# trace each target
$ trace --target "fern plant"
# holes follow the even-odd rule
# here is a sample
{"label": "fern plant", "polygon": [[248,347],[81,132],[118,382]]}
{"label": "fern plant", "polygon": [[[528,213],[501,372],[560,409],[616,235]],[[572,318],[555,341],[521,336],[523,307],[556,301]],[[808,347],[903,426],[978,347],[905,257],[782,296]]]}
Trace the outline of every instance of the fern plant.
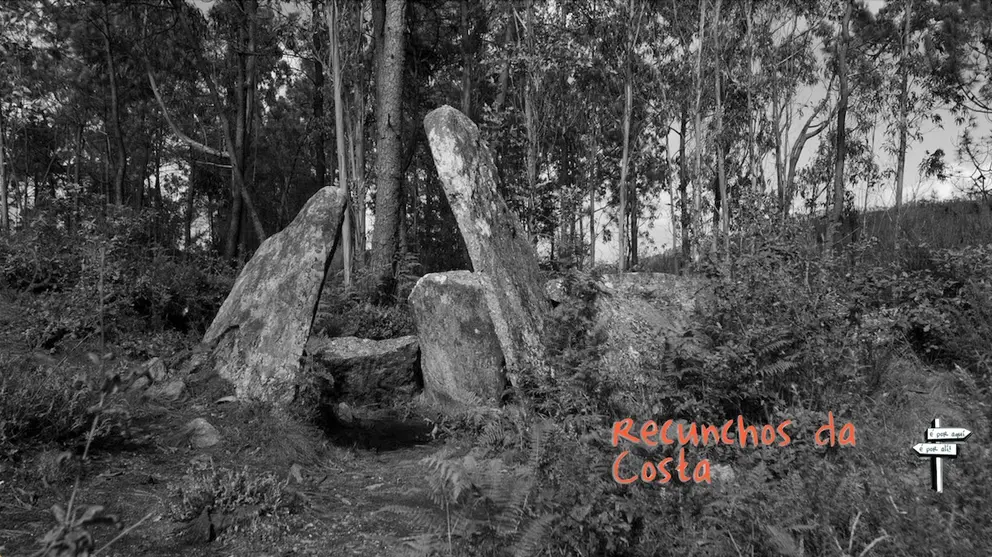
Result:
{"label": "fern plant", "polygon": [[531,497],[537,484],[546,427],[539,424],[533,428],[530,453],[525,464],[509,465],[499,458],[477,458],[472,452],[461,457],[453,456],[447,450],[425,458],[421,461],[427,470],[428,494],[436,509],[398,505],[386,507],[383,511],[407,516],[425,527],[425,532],[407,539],[406,547],[409,555],[461,555],[463,550],[474,549],[474,554],[526,556],[536,555],[543,549],[546,533],[557,517],[550,513],[533,516],[529,514]]}

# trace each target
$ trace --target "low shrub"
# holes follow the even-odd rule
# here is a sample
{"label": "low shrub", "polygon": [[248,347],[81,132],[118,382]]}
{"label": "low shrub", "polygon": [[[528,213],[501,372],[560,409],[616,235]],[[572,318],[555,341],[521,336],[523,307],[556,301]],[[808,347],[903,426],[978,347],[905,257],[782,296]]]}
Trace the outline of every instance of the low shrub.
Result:
{"label": "low shrub", "polygon": [[341,275],[328,276],[322,289],[313,328],[313,332],[332,337],[341,337],[350,336],[375,340],[382,340],[412,334],[415,329],[411,310],[405,301],[391,304],[377,304],[373,302],[378,294],[371,288],[372,282],[369,268],[357,269],[352,277],[353,287],[344,287]]}
{"label": "low shrub", "polygon": [[218,516],[236,516],[247,513],[246,519],[275,514],[289,509],[293,500],[287,489],[288,481],[280,480],[270,472],[251,471],[247,466],[239,470],[213,467],[212,463],[198,469],[194,468],[188,471],[174,489],[174,495],[178,500],[173,509],[175,518],[182,521],[191,520],[205,511]]}
{"label": "low shrub", "polygon": [[32,446],[52,443],[63,444],[81,439],[88,432],[93,416],[91,407],[99,401],[99,392],[94,392],[89,386],[85,377],[57,367],[35,365],[26,359],[6,358],[0,360],[0,452],[6,454]]}
{"label": "low shrub", "polygon": [[0,239],[0,283],[7,288],[37,294],[30,302],[33,307],[24,331],[25,340],[33,347],[53,348],[65,340],[84,338],[101,330],[110,341],[125,332],[153,332],[166,330],[203,334],[233,284],[233,272],[215,258],[201,254],[183,254],[147,236],[154,212],[120,209],[101,217],[83,215],[71,231],[54,215],[41,211],[13,235]]}

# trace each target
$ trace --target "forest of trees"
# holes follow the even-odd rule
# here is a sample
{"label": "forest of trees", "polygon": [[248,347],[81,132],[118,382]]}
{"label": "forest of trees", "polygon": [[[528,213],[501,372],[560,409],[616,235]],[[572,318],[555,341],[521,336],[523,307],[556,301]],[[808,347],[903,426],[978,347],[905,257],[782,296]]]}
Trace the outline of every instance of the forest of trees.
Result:
{"label": "forest of trees", "polygon": [[649,223],[668,213],[679,259],[683,264],[721,246],[754,215],[784,217],[800,208],[828,217],[824,245],[840,240],[845,213],[854,210],[854,187],[894,192],[896,223],[905,197],[906,152],[941,113],[951,113],[963,132],[957,144],[929,152],[920,173],[941,178],[953,162],[973,169],[974,190],[984,195],[992,142],[984,133],[992,110],[992,6],[985,0],[898,0],[889,2],[765,0],[588,0],[545,2],[530,0],[319,0],[119,1],[9,0],[0,7],[0,233],[16,230],[44,210],[69,230],[87,215],[121,206],[150,214],[148,234],[157,244],[178,251],[204,248],[234,262],[248,257],[261,241],[283,228],[315,191],[330,184],[350,191],[352,218],[346,220],[346,260],[369,266],[387,283],[399,259],[413,257],[425,272],[467,266],[467,257],[440,187],[421,124],[427,111],[446,103],[474,119],[494,149],[506,200],[553,259],[595,264],[596,243],[614,243],[622,270],[637,267]]}

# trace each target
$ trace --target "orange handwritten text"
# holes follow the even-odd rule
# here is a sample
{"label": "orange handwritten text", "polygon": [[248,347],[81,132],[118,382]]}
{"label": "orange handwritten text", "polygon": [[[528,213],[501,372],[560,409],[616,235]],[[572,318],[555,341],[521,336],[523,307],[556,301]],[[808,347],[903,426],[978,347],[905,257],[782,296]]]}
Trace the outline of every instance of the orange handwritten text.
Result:
{"label": "orange handwritten text", "polygon": [[[785,447],[792,442],[786,428],[793,422],[788,419],[776,426],[770,425],[757,426],[746,424],[742,415],[735,420],[729,420],[720,426],[681,422],[668,419],[660,425],[654,420],[646,420],[639,428],[633,419],[627,418],[614,422],[611,433],[611,443],[615,448],[623,441],[655,448],[659,445],[680,445],[677,459],[671,455],[656,462],[648,460],[641,465],[639,475],[624,471],[620,468],[632,453],[628,450],[623,450],[613,463],[612,474],[614,480],[624,486],[638,481],[649,483],[668,483],[677,477],[680,482],[711,483],[710,464],[707,459],[698,460],[689,475],[689,464],[685,458],[685,445],[738,445],[742,448],[775,445]],[[846,439],[842,428],[841,433],[841,444]],[[830,428],[831,444],[834,438],[834,431]],[[819,431],[816,438],[819,444],[820,435]],[[850,436],[853,442],[853,430]]]}

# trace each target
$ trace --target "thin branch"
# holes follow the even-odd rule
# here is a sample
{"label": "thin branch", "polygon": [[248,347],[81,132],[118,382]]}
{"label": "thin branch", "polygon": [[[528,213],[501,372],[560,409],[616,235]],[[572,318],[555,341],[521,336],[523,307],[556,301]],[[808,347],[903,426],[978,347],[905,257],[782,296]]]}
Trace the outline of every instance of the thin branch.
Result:
{"label": "thin branch", "polygon": [[167,123],[174,134],[191,147],[203,153],[221,158],[228,156],[224,152],[213,148],[199,142],[182,132],[170,116],[168,111],[159,91],[151,68],[147,66],[146,71],[152,91],[162,111],[164,117]]}

